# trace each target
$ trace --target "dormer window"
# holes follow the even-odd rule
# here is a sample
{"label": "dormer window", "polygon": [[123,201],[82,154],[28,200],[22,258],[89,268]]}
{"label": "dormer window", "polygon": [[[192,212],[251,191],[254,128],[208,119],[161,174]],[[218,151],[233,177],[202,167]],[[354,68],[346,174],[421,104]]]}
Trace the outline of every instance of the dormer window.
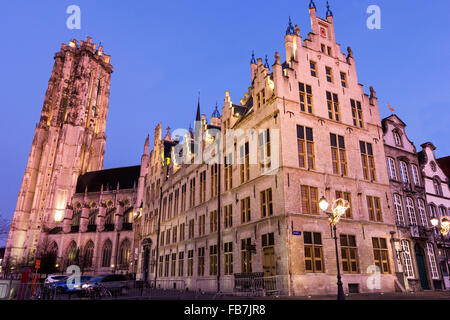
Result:
{"label": "dormer window", "polygon": [[399,133],[395,131],[394,132],[394,137],[395,143],[397,146],[401,146],[402,145],[402,141]]}

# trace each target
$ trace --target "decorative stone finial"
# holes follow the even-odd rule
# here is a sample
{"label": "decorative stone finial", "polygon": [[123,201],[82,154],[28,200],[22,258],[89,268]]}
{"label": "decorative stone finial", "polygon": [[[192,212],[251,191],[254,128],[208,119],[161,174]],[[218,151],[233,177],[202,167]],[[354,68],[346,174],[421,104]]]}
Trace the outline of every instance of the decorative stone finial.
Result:
{"label": "decorative stone finial", "polygon": [[327,2],[327,6],[326,17],[333,16],[333,14],[331,10],[330,11],[330,6],[328,0]]}
{"label": "decorative stone finial", "polygon": [[275,64],[280,64],[281,58],[278,52],[275,52]]}
{"label": "decorative stone finial", "polygon": [[269,68],[268,57],[269,56],[265,55],[265,62],[264,66],[265,68]]}
{"label": "decorative stone finial", "polygon": [[376,94],[376,93],[373,87],[371,85],[369,89],[370,91],[370,99],[371,99],[375,98]]}
{"label": "decorative stone finial", "polygon": [[252,56],[250,64],[251,63],[252,64],[256,64],[255,53],[254,55],[254,50],[252,50]]}
{"label": "decorative stone finial", "polygon": [[313,0],[311,0],[309,4],[309,9],[316,9],[316,6]]}
{"label": "decorative stone finial", "polygon": [[295,34],[298,36],[300,36],[300,29],[297,23],[295,26]]}
{"label": "decorative stone finial", "polygon": [[347,48],[348,55],[347,58],[352,57],[353,57],[353,53],[351,48],[349,45]]}
{"label": "decorative stone finial", "polygon": [[221,117],[220,113],[218,109],[218,105],[216,100],[216,104],[214,112],[212,113],[212,117],[220,118]]}
{"label": "decorative stone finial", "polygon": [[286,35],[293,35],[295,32],[294,28],[292,24],[291,17],[289,17],[289,22],[288,27],[286,31]]}

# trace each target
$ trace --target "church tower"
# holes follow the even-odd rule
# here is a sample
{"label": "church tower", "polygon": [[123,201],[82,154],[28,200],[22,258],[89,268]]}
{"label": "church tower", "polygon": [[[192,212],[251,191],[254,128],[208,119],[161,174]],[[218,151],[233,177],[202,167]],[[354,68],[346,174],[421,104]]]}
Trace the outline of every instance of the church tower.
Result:
{"label": "church tower", "polygon": [[68,44],[62,44],[61,49],[54,57],[55,61],[45,97],[39,122],[36,127],[30,153],[21,186],[6,249],[5,261],[12,263],[31,263],[35,258],[38,246],[44,241],[43,232],[61,225],[65,209],[75,191],[78,176],[87,172],[103,169],[103,164],[106,138],[105,132],[109,101],[111,74],[113,70],[109,56],[103,53],[103,46],[92,43],[92,38],[87,37],[86,41],[71,40]]}

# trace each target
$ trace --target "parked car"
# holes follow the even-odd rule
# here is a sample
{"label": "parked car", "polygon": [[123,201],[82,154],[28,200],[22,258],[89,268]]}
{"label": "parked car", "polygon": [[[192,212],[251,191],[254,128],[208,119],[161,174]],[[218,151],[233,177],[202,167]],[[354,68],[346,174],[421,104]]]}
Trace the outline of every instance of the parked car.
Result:
{"label": "parked car", "polygon": [[90,280],[92,279],[92,276],[88,276],[84,275],[80,277],[80,281],[79,283],[75,283],[75,281],[72,281],[73,287],[69,287],[67,281],[68,278],[66,279],[52,284],[52,293],[56,292],[57,294],[68,293],[80,293],[82,289],[82,286]]}
{"label": "parked car", "polygon": [[109,275],[104,275],[91,279],[81,286],[84,293],[87,293],[91,291],[96,289],[100,285],[107,289],[112,293],[117,294],[121,294],[123,295],[127,293],[128,289],[128,280],[125,275],[115,274],[107,274]]}
{"label": "parked car", "polygon": [[62,281],[67,279],[69,277],[66,275],[50,275],[45,279],[44,284],[45,285],[51,285],[57,282]]}

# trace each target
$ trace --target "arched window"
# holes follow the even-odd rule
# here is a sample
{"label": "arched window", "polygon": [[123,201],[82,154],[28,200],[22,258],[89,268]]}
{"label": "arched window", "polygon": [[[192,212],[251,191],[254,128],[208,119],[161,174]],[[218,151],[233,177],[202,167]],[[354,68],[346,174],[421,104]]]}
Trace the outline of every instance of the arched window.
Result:
{"label": "arched window", "polygon": [[406,204],[407,212],[410,224],[413,226],[415,226],[417,225],[417,221],[415,211],[414,202],[412,198],[408,197],[406,199]]}
{"label": "arched window", "polygon": [[121,243],[119,251],[119,262],[120,268],[126,268],[126,270],[129,266],[130,261],[130,257],[131,245],[129,240],[127,239],[126,239]]}
{"label": "arched window", "polygon": [[105,241],[105,242],[102,249],[102,267],[110,267],[111,263],[112,247],[112,243],[109,239]]}
{"label": "arched window", "polygon": [[94,248],[94,244],[91,240],[86,244],[84,252],[84,267],[88,268],[92,267],[93,263]]}
{"label": "arched window", "polygon": [[132,208],[129,200],[128,199],[124,199],[123,202],[123,223],[131,223],[132,221]]}
{"label": "arched window", "polygon": [[428,221],[426,213],[425,204],[424,200],[420,199],[418,199],[418,209],[420,220],[422,226],[427,227],[428,225]]}
{"label": "arched window", "polygon": [[396,221],[398,225],[403,225],[405,224],[403,210],[402,200],[400,195],[396,194],[394,194],[394,207],[396,215]]}
{"label": "arched window", "polygon": [[430,266],[430,271],[433,279],[439,279],[439,275],[436,262],[434,250],[433,245],[432,243],[427,243],[426,246],[428,258]]}
{"label": "arched window", "polygon": [[387,159],[387,163],[388,171],[390,179],[395,180],[397,180],[396,169],[395,162],[393,158],[388,157]]}
{"label": "arched window", "polygon": [[105,221],[105,225],[112,225],[114,224],[114,220],[115,212],[114,204],[110,199],[106,204],[106,212]]}
{"label": "arched window", "polygon": [[402,182],[406,184],[409,183],[408,169],[407,169],[408,167],[405,161],[400,161],[400,170]]}
{"label": "arched window", "polygon": [[402,142],[400,134],[396,131],[393,132],[394,136],[395,143],[397,146],[401,146],[402,144]]}
{"label": "arched window", "polygon": [[420,186],[421,185],[420,181],[418,168],[417,166],[413,164],[411,167],[412,174],[414,185]]}
{"label": "arched window", "polygon": [[410,246],[409,241],[405,240],[401,240],[401,243],[403,254],[404,263],[405,267],[405,271],[407,278],[414,278],[414,271],[412,263]]}
{"label": "arched window", "polygon": [[80,225],[80,221],[82,208],[81,204],[78,202],[74,205],[73,209],[73,213],[71,225],[75,227]]}
{"label": "arched window", "polygon": [[447,215],[447,210],[444,206],[440,206],[439,209],[441,218],[442,217],[446,217]]}
{"label": "arched window", "polygon": [[49,248],[48,252],[51,253],[51,254],[56,256],[58,252],[58,246],[56,242],[53,242],[49,247]]}
{"label": "arched window", "polygon": [[68,265],[71,265],[75,263],[78,258],[78,250],[77,245],[75,241],[72,241],[69,245],[67,251],[67,259]]}
{"label": "arched window", "polygon": [[441,184],[438,178],[434,178],[433,180],[433,184],[436,196],[437,195],[442,196],[442,191]]}
{"label": "arched window", "polygon": [[94,201],[90,206],[89,218],[88,225],[91,226],[96,225],[97,216],[98,212],[98,208],[96,203]]}
{"label": "arched window", "polygon": [[431,204],[430,207],[430,211],[431,217],[434,217],[439,218],[438,215],[436,208],[437,207],[433,204]]}

